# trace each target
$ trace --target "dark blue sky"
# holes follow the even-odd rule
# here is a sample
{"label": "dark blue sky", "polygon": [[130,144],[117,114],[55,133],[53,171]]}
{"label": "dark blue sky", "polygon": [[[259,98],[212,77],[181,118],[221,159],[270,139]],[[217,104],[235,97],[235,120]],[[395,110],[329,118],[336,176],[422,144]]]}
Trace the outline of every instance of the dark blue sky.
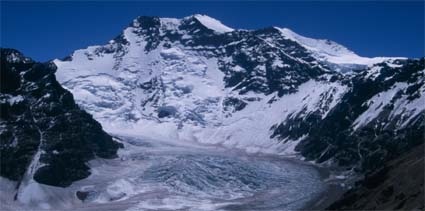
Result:
{"label": "dark blue sky", "polygon": [[165,17],[183,17],[197,13],[206,14],[233,28],[255,29],[270,26],[287,27],[302,35],[317,38],[324,38],[332,40],[344,45],[362,56],[396,56],[419,57],[424,56],[424,1],[408,2],[404,1],[378,2],[365,1],[359,2],[337,2],[333,1],[319,2],[227,2],[223,1],[217,2],[194,1],[186,2],[98,2],[7,2],[1,1],[1,46],[15,48],[34,59],[44,61],[55,58],[60,58],[70,54],[74,50],[97,44],[103,44],[117,35],[138,15],[149,15]]}

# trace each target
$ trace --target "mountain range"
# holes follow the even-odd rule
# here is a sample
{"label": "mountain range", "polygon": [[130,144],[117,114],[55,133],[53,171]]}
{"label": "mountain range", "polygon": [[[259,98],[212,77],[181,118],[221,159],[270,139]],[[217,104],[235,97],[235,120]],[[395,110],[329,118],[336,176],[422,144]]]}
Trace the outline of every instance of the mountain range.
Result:
{"label": "mountain range", "polygon": [[[368,58],[360,56],[341,45],[329,40],[307,38],[286,28],[271,27],[255,30],[233,29],[206,15],[194,15],[180,19],[140,16],[108,43],[77,50],[69,56],[42,64],[34,61],[13,49],[1,49],[1,118],[0,122],[1,148],[1,176],[17,181],[29,188],[33,182],[64,187],[90,175],[90,169],[85,163],[96,158],[116,158],[118,149],[124,146],[112,137],[122,135],[218,146],[243,151],[249,154],[271,154],[303,160],[342,172],[346,177],[355,178],[360,175],[364,176],[341,200],[331,205],[330,209],[423,209],[423,171],[414,171],[416,181],[392,176],[408,168],[417,169],[423,161],[423,149],[425,126],[425,58],[383,57]],[[411,190],[399,185],[388,185],[409,182]],[[362,203],[370,199],[378,199],[372,203]],[[376,182],[382,179],[390,182]],[[27,189],[17,187],[21,192]]]}

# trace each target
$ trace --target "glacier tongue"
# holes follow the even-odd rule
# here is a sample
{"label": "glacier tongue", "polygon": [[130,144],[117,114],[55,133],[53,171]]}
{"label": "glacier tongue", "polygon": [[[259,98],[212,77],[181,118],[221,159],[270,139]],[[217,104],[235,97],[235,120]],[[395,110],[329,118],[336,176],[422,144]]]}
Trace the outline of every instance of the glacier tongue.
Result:
{"label": "glacier tongue", "polygon": [[[27,188],[28,203],[19,203],[13,200],[10,193],[17,184],[0,177],[0,200],[3,210],[79,210],[85,211],[104,210],[213,210],[245,209],[260,210],[291,210],[300,209],[323,193],[327,187],[317,167],[277,156],[249,155],[237,150],[224,149],[219,147],[182,143],[173,143],[169,139],[165,141],[139,137],[125,137],[119,136],[125,147],[119,151],[119,158],[110,160],[97,159],[90,162],[92,173],[90,177],[77,181],[67,188],[61,188],[35,183]],[[78,197],[78,193],[87,194],[84,199]],[[303,178],[302,182],[298,178]]]}

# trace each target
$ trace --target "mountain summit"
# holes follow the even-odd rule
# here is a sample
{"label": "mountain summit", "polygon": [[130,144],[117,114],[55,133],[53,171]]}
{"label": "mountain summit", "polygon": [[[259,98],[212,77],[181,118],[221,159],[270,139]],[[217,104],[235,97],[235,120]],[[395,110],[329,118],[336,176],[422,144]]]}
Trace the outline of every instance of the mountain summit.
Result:
{"label": "mountain summit", "polygon": [[196,15],[191,16],[195,18],[200,22],[206,27],[217,32],[221,33],[230,32],[234,30],[234,29],[224,25],[219,21],[206,15],[196,14]]}

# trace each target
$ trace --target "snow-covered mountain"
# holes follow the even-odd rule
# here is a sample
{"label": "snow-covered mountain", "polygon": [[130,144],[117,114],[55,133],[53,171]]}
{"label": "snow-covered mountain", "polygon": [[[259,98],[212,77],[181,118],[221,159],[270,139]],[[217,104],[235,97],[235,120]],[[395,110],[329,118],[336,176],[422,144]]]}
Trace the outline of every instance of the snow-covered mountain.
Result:
{"label": "snow-covered mountain", "polygon": [[[106,130],[114,133],[198,142],[242,149],[251,152],[261,152],[291,155],[301,152],[307,158],[320,161],[336,160],[341,164],[366,166],[376,147],[385,149],[383,160],[393,156],[415,141],[405,140],[406,136],[413,135],[418,140],[420,133],[414,131],[423,125],[424,104],[424,59],[388,58],[370,58],[362,57],[334,42],[303,37],[290,30],[273,27],[256,30],[238,30],[225,26],[219,21],[204,15],[193,15],[182,19],[149,17],[138,17],[118,36],[107,44],[78,50],[65,59],[53,61],[59,67],[56,75],[60,83],[72,92],[78,104],[94,116]],[[359,136],[369,140],[370,130],[375,131],[374,138],[388,133],[403,134],[394,150],[386,150],[387,144],[373,139],[359,143]],[[347,143],[339,143],[348,138]]]}
{"label": "snow-covered mountain", "polygon": [[[35,62],[13,49],[1,49],[0,137],[1,163],[1,176],[10,180],[0,179],[0,200],[11,210],[33,206],[42,209],[73,209],[96,210],[100,207],[111,209],[189,209],[202,207],[209,210],[226,209],[299,209],[326,189],[319,173],[315,169],[287,161],[286,157],[305,159],[324,166],[343,167],[347,175],[357,172],[365,173],[366,179],[345,198],[334,204],[331,208],[419,208],[423,199],[416,189],[419,180],[399,182],[394,176],[386,177],[386,173],[403,171],[403,165],[415,170],[423,158],[417,156],[424,141],[425,125],[425,59],[391,58],[368,58],[360,56],[343,46],[331,41],[304,37],[286,28],[270,27],[257,30],[243,30],[233,29],[206,15],[193,15],[182,19],[139,16],[115,38],[108,43],[75,51],[71,56],[43,64]],[[397,194],[390,203],[369,200],[377,195],[388,194],[388,186],[376,183],[378,178],[390,178],[388,184],[409,184],[409,189],[396,185],[393,192]],[[108,161],[93,158],[114,158],[122,143],[126,147],[118,152],[119,158]],[[371,184],[376,185],[373,194],[356,196],[369,190]],[[103,129],[123,142],[117,144]],[[404,206],[406,196],[412,203]]]}

